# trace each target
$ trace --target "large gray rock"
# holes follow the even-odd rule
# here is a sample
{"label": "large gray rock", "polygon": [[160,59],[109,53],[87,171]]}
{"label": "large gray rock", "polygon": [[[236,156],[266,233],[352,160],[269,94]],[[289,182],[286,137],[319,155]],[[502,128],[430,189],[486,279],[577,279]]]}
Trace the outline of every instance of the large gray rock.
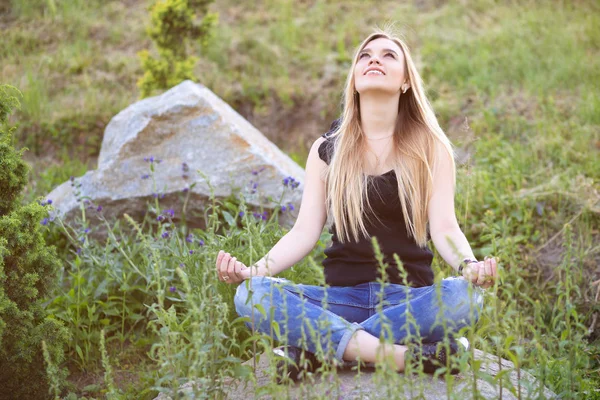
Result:
{"label": "large gray rock", "polygon": [[[282,213],[279,218],[282,225],[291,226],[295,220],[301,199],[304,170],[272,143],[246,120],[205,86],[187,80],[160,95],[136,102],[114,116],[106,128],[96,170],[89,171],[73,183],[68,181],[55,188],[47,197],[53,201],[56,215],[68,220],[81,213],[78,197],[88,196],[92,214],[100,204],[105,217],[121,217],[124,212],[139,220],[144,214],[148,200],[153,204],[157,195],[162,209],[174,209],[176,221],[180,218],[184,196],[189,194],[186,210],[186,219],[191,226],[204,227],[203,206],[209,198],[212,189],[202,175],[207,176],[217,198],[222,198],[234,193],[244,193],[250,207],[262,204],[268,209],[274,210],[276,203],[267,198],[279,200],[285,188],[282,204],[292,203],[295,211]],[[155,165],[156,190],[150,177],[142,178],[150,172],[150,162],[143,160],[151,156],[162,161]],[[299,183],[294,190],[283,185],[282,180],[291,175]],[[257,192],[253,194],[251,184],[258,182]],[[185,162],[188,170],[184,174]]]}
{"label": "large gray rock", "polygon": [[[494,399],[500,398],[507,400],[520,399],[554,399],[558,396],[535,380],[533,376],[524,370],[518,371],[512,362],[502,359],[500,368],[498,358],[476,349],[473,354],[476,362],[480,362],[479,375],[476,379],[472,370],[462,374],[454,375],[455,380],[450,393],[443,377],[434,378],[431,374],[421,378],[417,375],[391,374],[393,381],[381,382],[377,380],[374,368],[362,367],[359,374],[356,368],[356,363],[348,363],[334,371],[323,374],[310,374],[302,381],[296,384],[282,385],[275,385],[268,357],[264,353],[257,359],[255,380],[237,381],[228,378],[223,383],[225,390],[224,398],[231,400],[266,399],[341,399],[345,400],[408,399],[454,399],[467,400],[475,398],[473,394],[475,385],[479,394],[477,398]],[[197,386],[195,396],[193,392],[193,382],[181,386],[178,398],[205,398],[197,395],[202,392],[202,388]],[[506,374],[501,389],[495,378],[501,369]],[[153,400],[173,400],[169,395],[161,394]],[[243,363],[250,368],[254,367],[254,359]],[[262,390],[270,395],[255,395]]]}

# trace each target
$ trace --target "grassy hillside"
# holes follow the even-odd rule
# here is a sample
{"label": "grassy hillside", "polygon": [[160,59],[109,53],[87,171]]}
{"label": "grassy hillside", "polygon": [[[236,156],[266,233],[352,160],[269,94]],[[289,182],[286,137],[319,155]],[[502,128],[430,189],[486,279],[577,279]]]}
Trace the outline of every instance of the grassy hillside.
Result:
{"label": "grassy hillside", "polygon": [[[341,91],[353,49],[374,25],[393,19],[402,27],[442,127],[464,154],[458,173],[456,205],[461,227],[478,257],[493,255],[501,258],[506,286],[497,296],[503,307],[487,310],[477,334],[482,348],[509,358],[511,353],[537,374],[542,359],[548,386],[568,398],[597,395],[590,388],[599,386],[600,354],[600,181],[600,7],[596,1],[373,1],[265,0],[248,3],[226,0],[210,5],[221,17],[214,37],[207,49],[194,48],[201,60],[196,67],[197,81],[209,87],[304,167],[308,146],[339,113]],[[95,167],[103,132],[110,118],[140,96],[135,83],[142,73],[136,52],[152,46],[144,30],[151,1],[15,0],[1,6],[0,82],[17,86],[24,94],[22,110],[13,116],[20,124],[17,134],[20,145],[30,148],[25,157],[35,167],[26,200],[47,194],[54,186]],[[147,370],[167,371],[166,364],[157,365],[144,354],[145,346],[155,341],[165,344],[164,337],[139,334],[138,325],[123,317],[132,330],[121,329],[120,348],[127,351],[111,353],[120,365],[117,384],[123,389],[132,381],[137,394],[142,386],[167,385]],[[200,257],[212,268],[211,259],[221,247],[247,261],[260,259],[282,232],[272,226],[254,253],[244,251],[243,232],[225,242],[221,230],[203,235],[206,244]],[[103,385],[100,357],[92,351],[69,368],[80,396],[86,384]],[[97,266],[93,256],[79,261],[74,245],[55,232],[54,238],[64,247],[65,263],[83,269]],[[148,288],[144,302],[128,305],[137,313],[156,300]],[[450,272],[438,255],[434,264],[439,277]],[[231,288],[219,288],[219,294],[230,300]],[[78,323],[69,327],[75,332],[82,327]],[[134,365],[147,364],[142,371]],[[319,259],[321,247],[313,255]],[[125,292],[114,291],[125,299]]]}

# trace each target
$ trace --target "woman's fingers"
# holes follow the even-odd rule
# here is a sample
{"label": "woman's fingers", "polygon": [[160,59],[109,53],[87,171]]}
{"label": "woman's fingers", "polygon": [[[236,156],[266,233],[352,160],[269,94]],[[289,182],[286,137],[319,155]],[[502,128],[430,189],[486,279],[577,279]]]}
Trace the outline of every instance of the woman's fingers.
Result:
{"label": "woman's fingers", "polygon": [[489,281],[493,281],[492,261],[491,259],[486,257],[485,262],[485,278],[486,282]]}
{"label": "woman's fingers", "polygon": [[478,263],[478,275],[477,279],[475,283],[479,286],[481,286],[485,283],[486,273],[486,263],[485,261],[482,263]]}
{"label": "woman's fingers", "polygon": [[216,265],[218,279],[221,280],[221,265],[225,252],[222,250],[220,250],[217,256]]}
{"label": "woman's fingers", "polygon": [[229,278],[228,282],[233,279],[235,278],[234,269],[235,269],[235,265],[237,261],[237,259],[236,257],[232,257],[228,265],[227,272],[226,274]]}
{"label": "woman's fingers", "polygon": [[233,257],[228,253],[222,250],[218,253],[216,262],[217,266],[218,279],[223,282],[231,284],[234,283],[239,283],[245,279],[245,275],[244,271],[248,268],[242,262],[238,261],[236,257]]}
{"label": "woman's fingers", "polygon": [[227,281],[222,277],[228,276],[228,266],[231,259],[231,257],[229,253],[224,253],[222,257],[220,262],[218,271],[219,275],[219,280],[223,281]]}

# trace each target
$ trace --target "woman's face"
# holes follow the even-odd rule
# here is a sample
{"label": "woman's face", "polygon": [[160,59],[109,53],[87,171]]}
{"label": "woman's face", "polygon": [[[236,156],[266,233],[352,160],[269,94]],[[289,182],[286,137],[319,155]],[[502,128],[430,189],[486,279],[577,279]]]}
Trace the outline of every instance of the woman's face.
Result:
{"label": "woman's face", "polygon": [[[391,94],[397,94],[401,90],[406,79],[404,67],[405,62],[403,53],[398,45],[394,42],[385,38],[379,38],[369,42],[358,54],[358,60],[355,67],[354,72],[355,87],[359,94],[364,96],[370,92],[383,92]],[[369,72],[372,70],[377,70],[382,72]]]}

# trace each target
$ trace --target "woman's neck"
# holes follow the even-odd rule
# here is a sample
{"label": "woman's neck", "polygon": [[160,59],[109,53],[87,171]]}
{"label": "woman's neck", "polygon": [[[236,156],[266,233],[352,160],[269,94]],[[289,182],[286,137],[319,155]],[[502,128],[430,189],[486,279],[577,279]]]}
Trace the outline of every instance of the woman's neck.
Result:
{"label": "woman's neck", "polygon": [[360,100],[361,127],[366,137],[370,141],[383,141],[394,133],[398,114],[398,110],[399,96],[390,97],[389,95],[381,93],[370,93],[367,95],[361,96]]}

